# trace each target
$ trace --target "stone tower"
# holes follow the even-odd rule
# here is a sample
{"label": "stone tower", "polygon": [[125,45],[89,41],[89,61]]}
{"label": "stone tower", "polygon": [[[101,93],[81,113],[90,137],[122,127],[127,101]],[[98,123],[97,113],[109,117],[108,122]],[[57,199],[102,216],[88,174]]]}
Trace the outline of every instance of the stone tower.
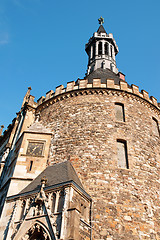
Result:
{"label": "stone tower", "polygon": [[88,57],[88,64],[87,75],[88,75],[92,72],[98,69],[98,68],[109,69],[115,73],[117,74],[118,72],[118,70],[116,66],[116,61],[115,57],[119,51],[115,41],[112,34],[111,33],[107,34],[103,26],[104,19],[102,17],[100,18],[99,19],[100,26],[98,29],[89,40],[87,44],[86,45],[85,49],[87,53]]}
{"label": "stone tower", "polygon": [[159,220],[160,208],[159,192],[160,160],[160,133],[159,129],[160,115],[160,105],[155,98],[149,95],[145,90],[139,91],[138,86],[128,84],[125,80],[125,75],[119,72],[116,66],[115,57],[119,50],[112,35],[107,34],[102,24],[104,19],[100,18],[100,26],[86,46],[86,51],[89,57],[87,74],[84,79],[68,82],[66,88],[62,85],[58,86],[55,91],[50,90],[36,102],[28,89],[20,111],[12,123],[0,138],[1,170],[1,210],[0,239],[48,239],[78,240],[86,239],[125,240],[160,239],[160,224]]}

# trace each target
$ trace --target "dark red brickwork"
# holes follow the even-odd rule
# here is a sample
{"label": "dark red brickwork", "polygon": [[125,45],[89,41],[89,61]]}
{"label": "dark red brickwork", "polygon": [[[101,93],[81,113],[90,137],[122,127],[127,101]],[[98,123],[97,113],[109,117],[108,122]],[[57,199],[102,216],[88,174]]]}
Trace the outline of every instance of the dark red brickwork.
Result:
{"label": "dark red brickwork", "polygon": [[[160,202],[159,198],[160,194],[160,140],[155,134],[153,130],[152,116],[160,123],[160,113],[158,109],[148,102],[141,98],[133,94],[112,90],[107,90],[99,93],[95,88],[92,93],[87,95],[84,90],[80,90],[81,94],[58,101],[44,108],[39,106],[38,111],[41,111],[40,119],[41,123],[52,130],[53,134],[51,142],[50,154],[48,162],[49,165],[66,160],[72,161],[76,171],[82,182],[86,190],[91,196],[93,200],[92,215],[93,235],[93,239],[124,240],[129,240],[160,239]],[[129,169],[124,169],[118,168],[117,161],[117,139],[121,139],[127,141],[127,148],[129,165]],[[125,122],[117,122],[115,118],[115,102],[124,103],[125,118]]]}

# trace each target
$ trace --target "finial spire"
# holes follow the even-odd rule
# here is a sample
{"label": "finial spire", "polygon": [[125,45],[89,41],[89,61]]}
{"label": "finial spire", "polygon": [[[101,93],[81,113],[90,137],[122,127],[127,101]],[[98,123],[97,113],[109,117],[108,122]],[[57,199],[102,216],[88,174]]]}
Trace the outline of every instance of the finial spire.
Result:
{"label": "finial spire", "polygon": [[45,176],[41,178],[41,187],[44,188],[47,182],[47,180],[46,176]]}
{"label": "finial spire", "polygon": [[26,102],[28,102],[30,94],[30,91],[33,89],[30,87],[28,87],[27,93],[25,95],[23,101],[21,109],[23,107]]}
{"label": "finial spire", "polygon": [[2,134],[4,126],[2,124],[1,126],[0,133],[0,137]]}
{"label": "finial spire", "polygon": [[104,18],[101,16],[98,20],[100,25],[102,25],[104,22]]}

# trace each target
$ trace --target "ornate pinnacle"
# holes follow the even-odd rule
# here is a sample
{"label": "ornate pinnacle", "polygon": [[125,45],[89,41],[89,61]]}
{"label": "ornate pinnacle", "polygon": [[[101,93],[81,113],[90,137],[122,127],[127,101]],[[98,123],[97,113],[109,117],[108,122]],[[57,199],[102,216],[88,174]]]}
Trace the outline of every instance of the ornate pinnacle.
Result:
{"label": "ornate pinnacle", "polygon": [[1,126],[0,133],[0,137],[2,134],[4,126],[2,124]]}
{"label": "ornate pinnacle", "polygon": [[41,178],[41,184],[44,185],[47,183],[47,179],[45,175],[44,177]]}
{"label": "ornate pinnacle", "polygon": [[104,22],[104,18],[101,16],[98,20],[100,25],[102,25]]}

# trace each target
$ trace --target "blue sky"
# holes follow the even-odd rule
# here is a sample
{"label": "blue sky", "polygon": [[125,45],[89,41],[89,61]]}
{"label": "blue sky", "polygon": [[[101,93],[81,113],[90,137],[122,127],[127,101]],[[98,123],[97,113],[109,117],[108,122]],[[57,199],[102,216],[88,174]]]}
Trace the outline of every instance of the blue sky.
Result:
{"label": "blue sky", "polygon": [[126,79],[128,83],[138,85],[140,89],[144,89],[160,101],[160,96],[159,92],[160,86],[160,79],[159,75],[160,63],[160,16],[159,12],[160,8],[160,0],[136,0],[132,1],[124,0],[116,0],[112,1],[104,0],[99,1],[95,0],[80,0],[82,1],[64,0],[59,1],[51,0],[0,0],[0,89],[0,125],[7,127],[20,109],[23,99],[28,87],[31,86],[32,90],[31,94],[34,95],[36,100],[50,90],[61,84],[66,86],[67,82],[84,77],[87,67],[87,56],[84,49],[85,45],[92,34],[98,29],[99,25],[97,19],[102,15],[105,20],[104,27],[108,33],[112,32],[120,51],[117,57],[117,65],[119,70],[126,74]]}

